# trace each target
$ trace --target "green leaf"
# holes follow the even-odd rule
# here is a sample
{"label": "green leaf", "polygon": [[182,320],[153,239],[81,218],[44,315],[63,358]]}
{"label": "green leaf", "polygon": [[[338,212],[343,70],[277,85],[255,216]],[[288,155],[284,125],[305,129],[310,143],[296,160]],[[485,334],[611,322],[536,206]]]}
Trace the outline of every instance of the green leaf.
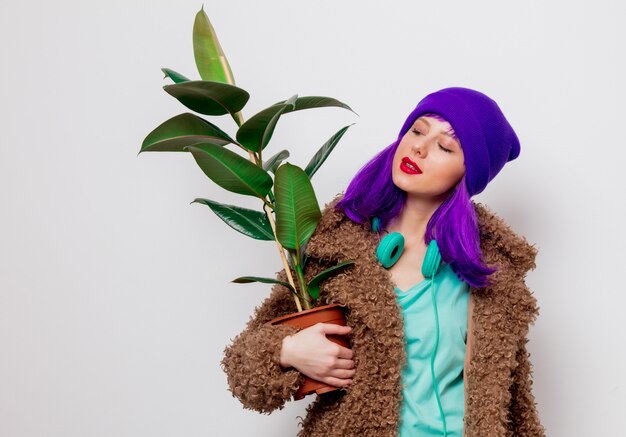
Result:
{"label": "green leaf", "polygon": [[241,194],[246,195],[264,198],[272,187],[273,181],[269,174],[255,164],[235,153],[221,146],[208,143],[203,143],[192,146],[186,146],[185,149],[190,151],[197,163],[205,174],[217,184],[229,191]]}
{"label": "green leaf", "polygon": [[161,70],[165,75],[165,77],[169,77],[170,79],[176,83],[184,82],[189,80],[188,78],[177,72],[168,68],[161,68]]}
{"label": "green leaf", "polygon": [[[347,104],[343,103],[336,99],[330,97],[318,96],[304,96],[296,99],[293,109],[286,110],[285,113],[306,109],[325,107],[339,107],[344,108],[349,110],[358,116],[358,114],[350,108]],[[285,101],[280,101],[274,105],[280,105],[285,103]]]}
{"label": "green leaf", "polygon": [[202,142],[208,142],[219,145],[223,145],[236,142],[218,127],[211,123],[191,113],[184,113],[171,118],[164,122],[147,135],[142,144],[140,152],[151,151],[183,151],[184,147]]}
{"label": "green leaf", "polygon": [[307,175],[302,169],[287,162],[279,167],[276,172],[274,190],[275,198],[276,232],[279,242],[286,248],[299,250],[306,243],[313,233],[321,217],[321,212],[313,188]]}
{"label": "green leaf", "polygon": [[354,261],[350,260],[336,265],[330,268],[324,270],[311,279],[307,285],[308,291],[313,299],[317,299],[319,295],[321,282],[337,272],[340,268],[341,269],[346,266],[354,263]]}
{"label": "green leaf", "polygon": [[230,281],[236,283],[248,283],[255,282],[270,283],[274,283],[282,285],[286,287],[293,292],[295,292],[292,286],[287,282],[280,281],[275,279],[252,276],[243,276]]}
{"label": "green leaf", "polygon": [[276,169],[284,159],[288,158],[289,154],[288,150],[282,150],[271,157],[267,160],[263,162],[263,168],[267,171],[271,171],[275,174]]}
{"label": "green leaf", "polygon": [[258,153],[266,147],[270,140],[274,131],[276,125],[281,115],[293,107],[293,102],[297,99],[297,94],[286,101],[280,104],[270,106],[261,111],[250,118],[239,128],[236,135],[237,141],[247,149]]}
{"label": "green leaf", "polygon": [[193,30],[193,46],[196,65],[201,78],[204,80],[220,82],[235,85],[235,80],[231,68],[220,44],[215,31],[207,15],[202,8],[196,15]]}
{"label": "green leaf", "polygon": [[344,134],[351,125],[349,125],[342,128],[329,139],[316,153],[307,165],[304,171],[310,179],[313,175],[318,170],[334,148]]}
{"label": "green leaf", "polygon": [[235,86],[224,83],[199,80],[201,81],[188,81],[175,84],[166,85],[163,87],[165,91],[180,101],[183,105],[192,110],[205,115],[223,115],[228,113],[234,114],[240,111],[248,101],[250,96],[248,92]]}
{"label": "green leaf", "polygon": [[257,211],[232,205],[219,203],[208,199],[196,198],[192,203],[201,203],[209,206],[214,213],[228,225],[232,228],[243,234],[258,240],[274,241],[274,234],[266,214]]}

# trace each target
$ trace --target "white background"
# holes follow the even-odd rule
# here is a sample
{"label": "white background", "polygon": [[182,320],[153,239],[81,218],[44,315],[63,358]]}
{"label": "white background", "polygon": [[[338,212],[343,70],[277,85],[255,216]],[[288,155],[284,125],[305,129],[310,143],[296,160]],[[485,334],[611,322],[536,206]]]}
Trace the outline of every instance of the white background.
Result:
{"label": "white background", "polygon": [[[206,206],[188,203],[198,196],[255,208],[259,201],[225,192],[205,177],[189,154],[159,153],[136,155],[145,136],[162,121],[188,110],[160,88],[167,83],[159,68],[169,67],[197,80],[190,32],[201,1],[1,2],[0,11],[0,116],[2,145],[0,149],[0,433],[2,437],[43,436],[294,436],[307,401],[294,402],[269,417],[244,409],[229,392],[219,364],[224,348],[245,325],[255,306],[268,295],[269,286],[228,282],[240,275],[273,276],[281,267],[274,245],[246,238],[227,227]],[[542,420],[550,436],[618,435],[623,430],[625,349],[624,284],[625,207],[624,182],[624,43],[623,10],[618,1],[508,2],[495,1],[403,2],[343,1],[296,2],[271,0],[204,3],[230,62],[238,85],[252,93],[244,117],[294,94],[332,96],[350,105],[360,117],[338,107],[292,113],[282,118],[267,151],[292,150],[290,162],[303,166],[322,143],[342,126],[355,122],[313,181],[321,207],[344,189],[353,175],[374,154],[395,139],[406,116],[426,93],[448,86],[465,86],[483,91],[498,102],[521,139],[522,151],[475,200],[485,203],[539,249],[537,268],[527,276],[542,311],[531,331],[529,347],[534,367],[534,389]],[[226,115],[211,119],[233,136],[236,124]]]}

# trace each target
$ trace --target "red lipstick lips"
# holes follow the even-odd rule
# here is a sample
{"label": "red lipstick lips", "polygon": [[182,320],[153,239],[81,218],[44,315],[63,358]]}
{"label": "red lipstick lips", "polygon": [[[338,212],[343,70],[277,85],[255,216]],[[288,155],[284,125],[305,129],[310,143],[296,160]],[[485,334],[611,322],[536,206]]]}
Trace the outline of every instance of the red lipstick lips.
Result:
{"label": "red lipstick lips", "polygon": [[400,169],[406,173],[411,174],[421,174],[422,172],[418,165],[407,157],[404,157],[400,165]]}

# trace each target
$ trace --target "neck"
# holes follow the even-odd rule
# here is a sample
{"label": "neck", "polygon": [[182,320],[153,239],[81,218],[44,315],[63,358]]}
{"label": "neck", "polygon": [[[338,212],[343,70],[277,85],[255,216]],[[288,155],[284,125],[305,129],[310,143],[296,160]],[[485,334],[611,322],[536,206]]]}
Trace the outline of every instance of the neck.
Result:
{"label": "neck", "polygon": [[428,222],[438,207],[443,203],[443,199],[432,197],[423,197],[407,194],[405,205],[397,216],[393,218],[386,228],[390,232],[400,232],[404,237],[407,244],[423,242]]}

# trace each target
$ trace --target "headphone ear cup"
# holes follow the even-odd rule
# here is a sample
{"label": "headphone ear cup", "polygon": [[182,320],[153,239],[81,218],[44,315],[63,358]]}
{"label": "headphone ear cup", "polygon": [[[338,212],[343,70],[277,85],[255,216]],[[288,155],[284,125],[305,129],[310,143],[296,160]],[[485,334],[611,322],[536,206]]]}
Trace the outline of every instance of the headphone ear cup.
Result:
{"label": "headphone ear cup", "polygon": [[422,265],[422,273],[425,278],[429,278],[435,275],[440,265],[442,259],[436,240],[432,239],[429,244]]}
{"label": "headphone ear cup", "polygon": [[381,241],[376,250],[376,255],[378,259],[385,268],[389,268],[395,264],[402,254],[404,247],[404,237],[398,232],[394,232],[385,236]]}

